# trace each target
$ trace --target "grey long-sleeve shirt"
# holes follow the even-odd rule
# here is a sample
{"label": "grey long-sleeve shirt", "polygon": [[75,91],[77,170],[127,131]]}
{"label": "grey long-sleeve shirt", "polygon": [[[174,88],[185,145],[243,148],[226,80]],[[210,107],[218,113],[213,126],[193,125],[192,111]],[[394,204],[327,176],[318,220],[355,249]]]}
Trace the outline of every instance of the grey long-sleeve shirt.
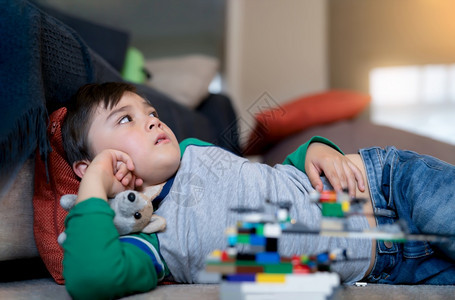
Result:
{"label": "grey long-sleeve shirt", "polygon": [[[235,155],[221,148],[203,143],[199,145],[188,145],[183,154],[180,167],[174,178],[170,189],[156,213],[164,217],[167,222],[166,231],[158,234],[161,252],[175,280],[179,282],[196,283],[199,272],[204,269],[206,256],[216,249],[224,249],[227,245],[225,233],[226,228],[234,226],[241,217],[238,213],[232,212],[229,208],[242,207],[274,209],[265,203],[267,199],[274,203],[282,201],[291,201],[293,205],[290,211],[291,218],[312,227],[318,227],[321,217],[321,211],[318,205],[309,201],[309,192],[313,190],[306,174],[291,165],[277,165],[273,167],[263,164],[250,162],[246,159]],[[283,234],[279,243],[279,252],[283,255],[316,254],[321,252],[340,248],[345,249],[355,258],[371,258],[371,241],[367,239],[351,239],[302,234],[292,235]],[[369,265],[369,259],[333,264],[332,269],[339,273],[343,282],[351,283],[362,279]],[[350,228],[364,229],[369,227],[365,217],[359,216],[348,219]]]}

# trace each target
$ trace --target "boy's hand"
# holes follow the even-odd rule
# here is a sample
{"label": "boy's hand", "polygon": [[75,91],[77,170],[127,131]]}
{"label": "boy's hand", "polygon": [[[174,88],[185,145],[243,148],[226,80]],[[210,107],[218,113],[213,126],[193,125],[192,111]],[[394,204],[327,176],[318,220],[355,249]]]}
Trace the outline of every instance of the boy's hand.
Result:
{"label": "boy's hand", "polygon": [[77,202],[79,202],[92,197],[97,197],[107,200],[108,197],[112,197],[118,193],[127,189],[133,189],[138,186],[142,185],[142,179],[138,178],[133,174],[134,168],[134,164],[131,158],[125,153],[117,150],[107,149],[98,154],[88,166],[83,177],[82,178],[78,194]]}
{"label": "boy's hand", "polygon": [[356,184],[361,192],[365,191],[365,188],[362,174],[358,167],[352,163],[349,159],[333,148],[322,143],[313,142],[308,148],[305,161],[305,170],[313,187],[318,191],[321,192],[323,187],[322,181],[319,175],[324,174],[331,184],[335,191],[341,191],[347,188],[351,197],[355,197],[356,193]]}

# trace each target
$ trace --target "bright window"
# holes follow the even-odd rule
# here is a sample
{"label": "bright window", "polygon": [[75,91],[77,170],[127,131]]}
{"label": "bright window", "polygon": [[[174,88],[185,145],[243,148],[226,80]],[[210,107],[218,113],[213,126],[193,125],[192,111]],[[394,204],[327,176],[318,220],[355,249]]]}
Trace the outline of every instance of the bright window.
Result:
{"label": "bright window", "polygon": [[375,123],[402,129],[443,141],[455,144],[455,64],[449,65],[432,65],[377,68],[370,71],[370,93],[372,97],[371,119]]}

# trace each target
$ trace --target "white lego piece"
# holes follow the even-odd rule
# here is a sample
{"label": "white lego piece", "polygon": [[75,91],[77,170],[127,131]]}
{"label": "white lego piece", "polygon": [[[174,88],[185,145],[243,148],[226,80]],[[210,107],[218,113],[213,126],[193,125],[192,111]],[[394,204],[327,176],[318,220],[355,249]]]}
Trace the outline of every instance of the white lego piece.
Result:
{"label": "white lego piece", "polygon": [[318,299],[326,299],[333,294],[334,290],[340,285],[340,279],[337,273],[321,272],[310,274],[286,274],[286,279],[285,283],[232,282],[224,281],[220,284],[220,300],[235,299],[249,300],[258,299]]}
{"label": "white lego piece", "polygon": [[264,236],[267,237],[278,238],[281,236],[282,230],[280,224],[276,224],[268,223],[264,225]]}

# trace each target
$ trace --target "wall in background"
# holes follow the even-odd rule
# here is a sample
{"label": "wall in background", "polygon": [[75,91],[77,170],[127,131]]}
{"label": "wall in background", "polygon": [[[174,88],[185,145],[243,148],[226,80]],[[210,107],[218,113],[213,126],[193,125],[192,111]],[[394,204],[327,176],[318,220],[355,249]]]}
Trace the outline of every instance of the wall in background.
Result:
{"label": "wall in background", "polygon": [[451,0],[361,0],[332,0],[329,7],[329,43],[330,87],[352,89],[372,94],[373,104],[364,115],[376,123],[402,129],[454,144],[455,144],[455,103],[452,99],[452,86],[455,86],[455,78],[452,74],[451,67],[455,62],[455,19],[453,15],[455,11],[455,1]]}
{"label": "wall in background", "polygon": [[455,20],[454,16],[455,8],[455,0],[439,0],[435,1],[427,0],[331,0],[329,7],[329,42],[330,86],[336,88],[349,88],[369,93],[369,73],[373,68],[380,67],[430,64],[455,63]]}
{"label": "wall in background", "polygon": [[222,57],[224,49],[225,0],[182,0],[96,0],[33,0],[38,3],[51,6],[70,14],[85,18],[91,21],[125,30],[131,32],[131,44],[141,50],[145,56],[151,58],[192,53],[201,53],[217,57]]}
{"label": "wall in background", "polygon": [[252,124],[252,113],[265,108],[270,105],[282,103],[298,96],[323,90],[328,87],[327,60],[327,41],[326,28],[327,4],[326,0],[289,0],[285,1],[277,0],[234,0],[228,1],[225,73],[225,87],[234,100],[241,120],[242,138]]}

